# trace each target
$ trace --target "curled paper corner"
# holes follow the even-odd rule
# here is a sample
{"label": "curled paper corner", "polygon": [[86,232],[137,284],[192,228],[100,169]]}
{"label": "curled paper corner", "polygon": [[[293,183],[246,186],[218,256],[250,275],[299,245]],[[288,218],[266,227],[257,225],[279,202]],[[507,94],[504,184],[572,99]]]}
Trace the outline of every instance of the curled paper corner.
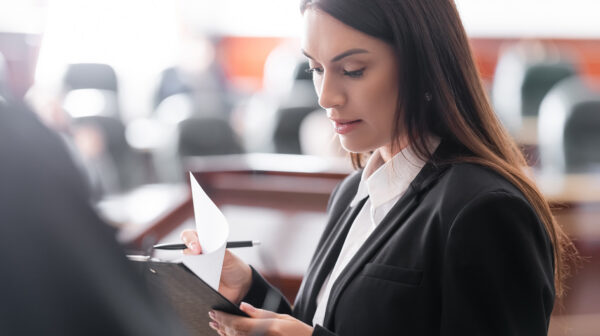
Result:
{"label": "curled paper corner", "polygon": [[186,255],[183,258],[183,263],[194,273],[217,291],[225,252],[226,244],[229,234],[229,226],[226,218],[202,188],[193,174],[190,171],[190,176],[194,213],[195,224],[203,254],[194,256]]}

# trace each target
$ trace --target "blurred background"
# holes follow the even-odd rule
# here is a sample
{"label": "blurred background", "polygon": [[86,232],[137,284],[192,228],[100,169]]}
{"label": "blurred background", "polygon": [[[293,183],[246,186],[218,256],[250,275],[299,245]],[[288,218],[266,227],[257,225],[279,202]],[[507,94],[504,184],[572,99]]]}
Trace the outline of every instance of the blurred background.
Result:
{"label": "blurred background", "polygon": [[[320,107],[299,48],[300,18],[297,0],[224,0],[218,1],[168,0],[0,0],[0,98],[26,100],[46,126],[58,132],[90,186],[90,200],[115,231],[120,242],[131,252],[143,252],[155,242],[176,242],[181,229],[194,226],[187,171],[194,172],[201,185],[223,210],[231,225],[231,238],[262,240],[261,248],[235,252],[262,271],[293,299],[325,221],[325,208],[330,191],[352,169]],[[593,0],[456,0],[484,81],[497,114],[525,152],[540,187],[555,208],[556,217],[574,239],[586,261],[569,281],[570,291],[562,309],[555,309],[551,335],[600,335],[600,129],[600,2]],[[162,252],[160,258],[178,258],[178,253]]]}

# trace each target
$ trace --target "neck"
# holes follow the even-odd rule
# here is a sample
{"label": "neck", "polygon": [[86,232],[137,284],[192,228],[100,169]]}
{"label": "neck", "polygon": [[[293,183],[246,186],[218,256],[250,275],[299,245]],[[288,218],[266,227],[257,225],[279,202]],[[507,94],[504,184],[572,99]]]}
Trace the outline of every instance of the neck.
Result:
{"label": "neck", "polygon": [[397,145],[390,143],[379,148],[379,152],[381,156],[381,157],[386,163],[390,161],[394,156],[400,152],[405,148],[408,146],[408,141],[405,139],[401,139]]}

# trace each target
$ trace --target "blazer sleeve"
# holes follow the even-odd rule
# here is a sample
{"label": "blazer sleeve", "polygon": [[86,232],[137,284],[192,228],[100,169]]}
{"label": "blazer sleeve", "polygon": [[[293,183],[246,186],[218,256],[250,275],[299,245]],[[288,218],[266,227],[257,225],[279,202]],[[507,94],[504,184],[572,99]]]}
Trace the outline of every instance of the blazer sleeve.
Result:
{"label": "blazer sleeve", "polygon": [[484,194],[474,198],[456,216],[450,228],[445,249],[442,280],[442,306],[441,335],[547,335],[550,316],[553,307],[554,295],[553,275],[554,271],[552,247],[544,227],[527,201],[512,194],[499,191]]}
{"label": "blazer sleeve", "polygon": [[291,314],[292,312],[291,306],[282,294],[281,292],[268,282],[252,267],[252,283],[249,291],[242,301],[250,304],[256,307],[276,312],[282,314]]}
{"label": "blazer sleeve", "polygon": [[[252,272],[252,283],[248,292],[242,301],[250,304],[256,307],[276,312],[282,314],[292,314],[292,309],[290,304],[278,289],[277,289],[267,281],[251,266]],[[332,204],[342,183],[339,183],[334,189],[328,201],[327,208],[327,212],[329,215]]]}

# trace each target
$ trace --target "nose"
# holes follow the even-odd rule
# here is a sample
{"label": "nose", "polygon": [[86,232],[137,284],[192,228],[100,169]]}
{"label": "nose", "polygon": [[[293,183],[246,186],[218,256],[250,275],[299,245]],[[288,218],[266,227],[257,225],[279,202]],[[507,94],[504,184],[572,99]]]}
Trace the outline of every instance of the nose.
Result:
{"label": "nose", "polygon": [[318,97],[318,102],[321,107],[325,109],[338,108],[344,105],[346,101],[345,93],[342,86],[335,79],[325,73],[318,81],[315,81],[315,86],[317,91]]}

